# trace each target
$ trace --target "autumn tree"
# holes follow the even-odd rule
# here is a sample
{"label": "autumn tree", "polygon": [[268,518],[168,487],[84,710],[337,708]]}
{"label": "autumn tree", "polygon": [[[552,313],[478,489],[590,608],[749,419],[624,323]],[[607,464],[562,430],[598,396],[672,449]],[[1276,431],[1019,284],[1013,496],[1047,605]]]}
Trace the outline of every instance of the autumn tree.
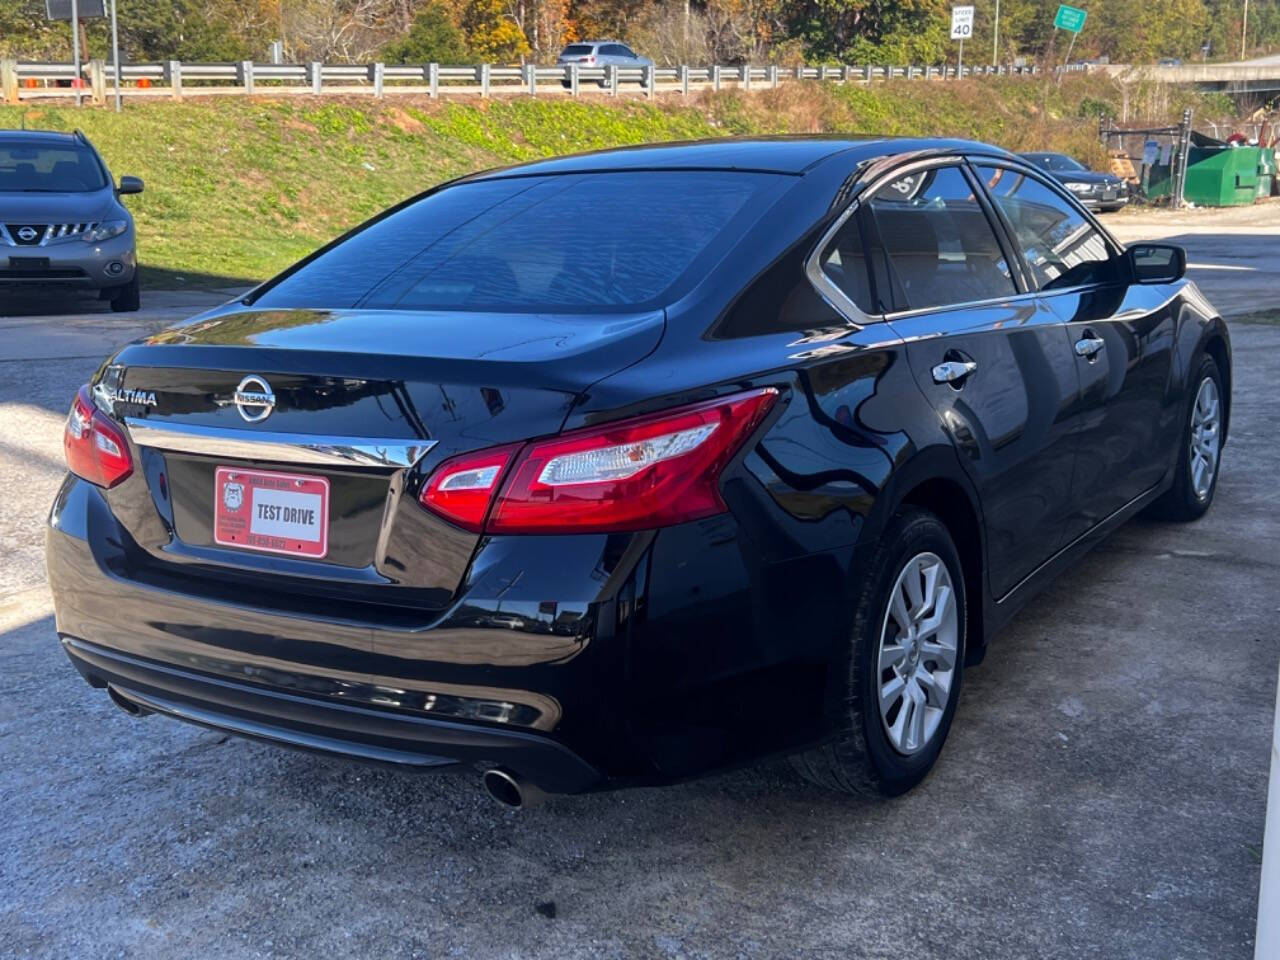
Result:
{"label": "autumn tree", "polygon": [[504,0],[463,0],[459,12],[459,24],[466,38],[467,44],[476,59],[483,62],[510,62],[529,55],[531,48],[524,33],[507,11]]}
{"label": "autumn tree", "polygon": [[384,61],[398,63],[435,63],[458,64],[467,62],[470,55],[463,33],[454,22],[450,10],[438,0],[433,0],[418,10],[407,33],[384,47],[381,55]]}

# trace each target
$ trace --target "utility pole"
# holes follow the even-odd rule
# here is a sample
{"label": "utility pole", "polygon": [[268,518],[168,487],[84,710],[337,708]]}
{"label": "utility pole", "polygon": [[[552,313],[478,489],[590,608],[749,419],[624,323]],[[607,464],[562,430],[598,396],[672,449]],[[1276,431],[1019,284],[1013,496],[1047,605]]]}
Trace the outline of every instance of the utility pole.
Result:
{"label": "utility pole", "polygon": [[82,105],[82,88],[81,55],[78,9],[78,0],[71,0],[71,25],[73,37],[73,51],[74,73],[72,82],[75,93],[75,100],[77,108]]}
{"label": "utility pole", "polygon": [[1248,13],[1249,5],[1248,0],[1244,0],[1244,7],[1242,31],[1240,59],[1244,60],[1246,53],[1246,41],[1247,35]]}
{"label": "utility pole", "polygon": [[992,64],[999,65],[998,51],[999,29],[1000,7],[1000,0],[996,0],[995,11],[993,45]]}
{"label": "utility pole", "polygon": [[114,93],[115,110],[118,114],[121,110],[121,84],[117,13],[117,0],[111,0],[111,23]]}

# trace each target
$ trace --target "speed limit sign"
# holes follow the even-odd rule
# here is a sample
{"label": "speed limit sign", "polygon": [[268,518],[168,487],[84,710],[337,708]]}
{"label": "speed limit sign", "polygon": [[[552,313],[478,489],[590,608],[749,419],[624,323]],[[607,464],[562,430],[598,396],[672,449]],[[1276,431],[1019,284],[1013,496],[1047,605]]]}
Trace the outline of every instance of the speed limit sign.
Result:
{"label": "speed limit sign", "polygon": [[972,37],[974,18],[974,6],[954,6],[952,10],[951,31],[950,35],[951,39],[963,40]]}

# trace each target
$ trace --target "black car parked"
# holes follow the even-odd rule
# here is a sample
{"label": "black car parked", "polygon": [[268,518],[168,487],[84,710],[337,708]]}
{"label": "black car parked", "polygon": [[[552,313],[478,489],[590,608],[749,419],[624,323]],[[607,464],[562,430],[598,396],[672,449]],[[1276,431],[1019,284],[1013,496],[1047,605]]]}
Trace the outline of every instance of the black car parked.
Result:
{"label": "black car parked", "polygon": [[1023,153],[1023,158],[1045,171],[1069,190],[1086,207],[1107,212],[1121,209],[1130,201],[1129,184],[1122,178],[1112,174],[1093,171],[1079,161],[1065,154],[1047,152]]}
{"label": "black car parked", "polygon": [[[70,469],[49,518],[48,565],[62,646],[83,676],[131,714],[161,713],[254,738],[418,769],[476,762],[497,798],[518,805],[533,794],[671,781],[774,753],[788,753],[809,778],[838,790],[901,794],[934,764],[953,719],[964,669],[984,658],[989,637],[1053,575],[1140,509],[1193,520],[1211,505],[1228,421],[1232,362],[1226,325],[1188,279],[1181,249],[1152,243],[1122,249],[1060,185],[1014,155],[974,142],[930,140],[791,139],[694,143],[568,157],[466,177],[401,204],[232,303],[120,349],[75,398],[64,440]],[[582,232],[583,217],[626,229]]]}

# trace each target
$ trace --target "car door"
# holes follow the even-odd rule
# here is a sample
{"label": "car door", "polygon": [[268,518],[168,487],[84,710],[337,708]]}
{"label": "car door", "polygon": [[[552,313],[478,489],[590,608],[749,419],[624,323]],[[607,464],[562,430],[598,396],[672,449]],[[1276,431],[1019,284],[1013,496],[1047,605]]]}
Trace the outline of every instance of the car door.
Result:
{"label": "car door", "polygon": [[1066,325],[1081,387],[1071,413],[1077,453],[1071,508],[1065,530],[1066,543],[1078,537],[1158,484],[1168,469],[1179,426],[1180,399],[1173,382],[1173,356],[1177,301],[1167,287],[1131,284],[1123,251],[1060,187],[1014,164],[983,162],[975,165],[1007,227],[1042,304]]}
{"label": "car door", "polygon": [[987,535],[987,556],[991,590],[1001,597],[1052,555],[1062,538],[1074,459],[1068,419],[1079,381],[1062,320],[1025,290],[994,221],[994,214],[963,162],[952,160],[907,168],[871,192],[861,206],[877,298],[890,301],[887,322],[908,343],[908,358],[916,380],[952,437],[962,465],[977,489]]}

